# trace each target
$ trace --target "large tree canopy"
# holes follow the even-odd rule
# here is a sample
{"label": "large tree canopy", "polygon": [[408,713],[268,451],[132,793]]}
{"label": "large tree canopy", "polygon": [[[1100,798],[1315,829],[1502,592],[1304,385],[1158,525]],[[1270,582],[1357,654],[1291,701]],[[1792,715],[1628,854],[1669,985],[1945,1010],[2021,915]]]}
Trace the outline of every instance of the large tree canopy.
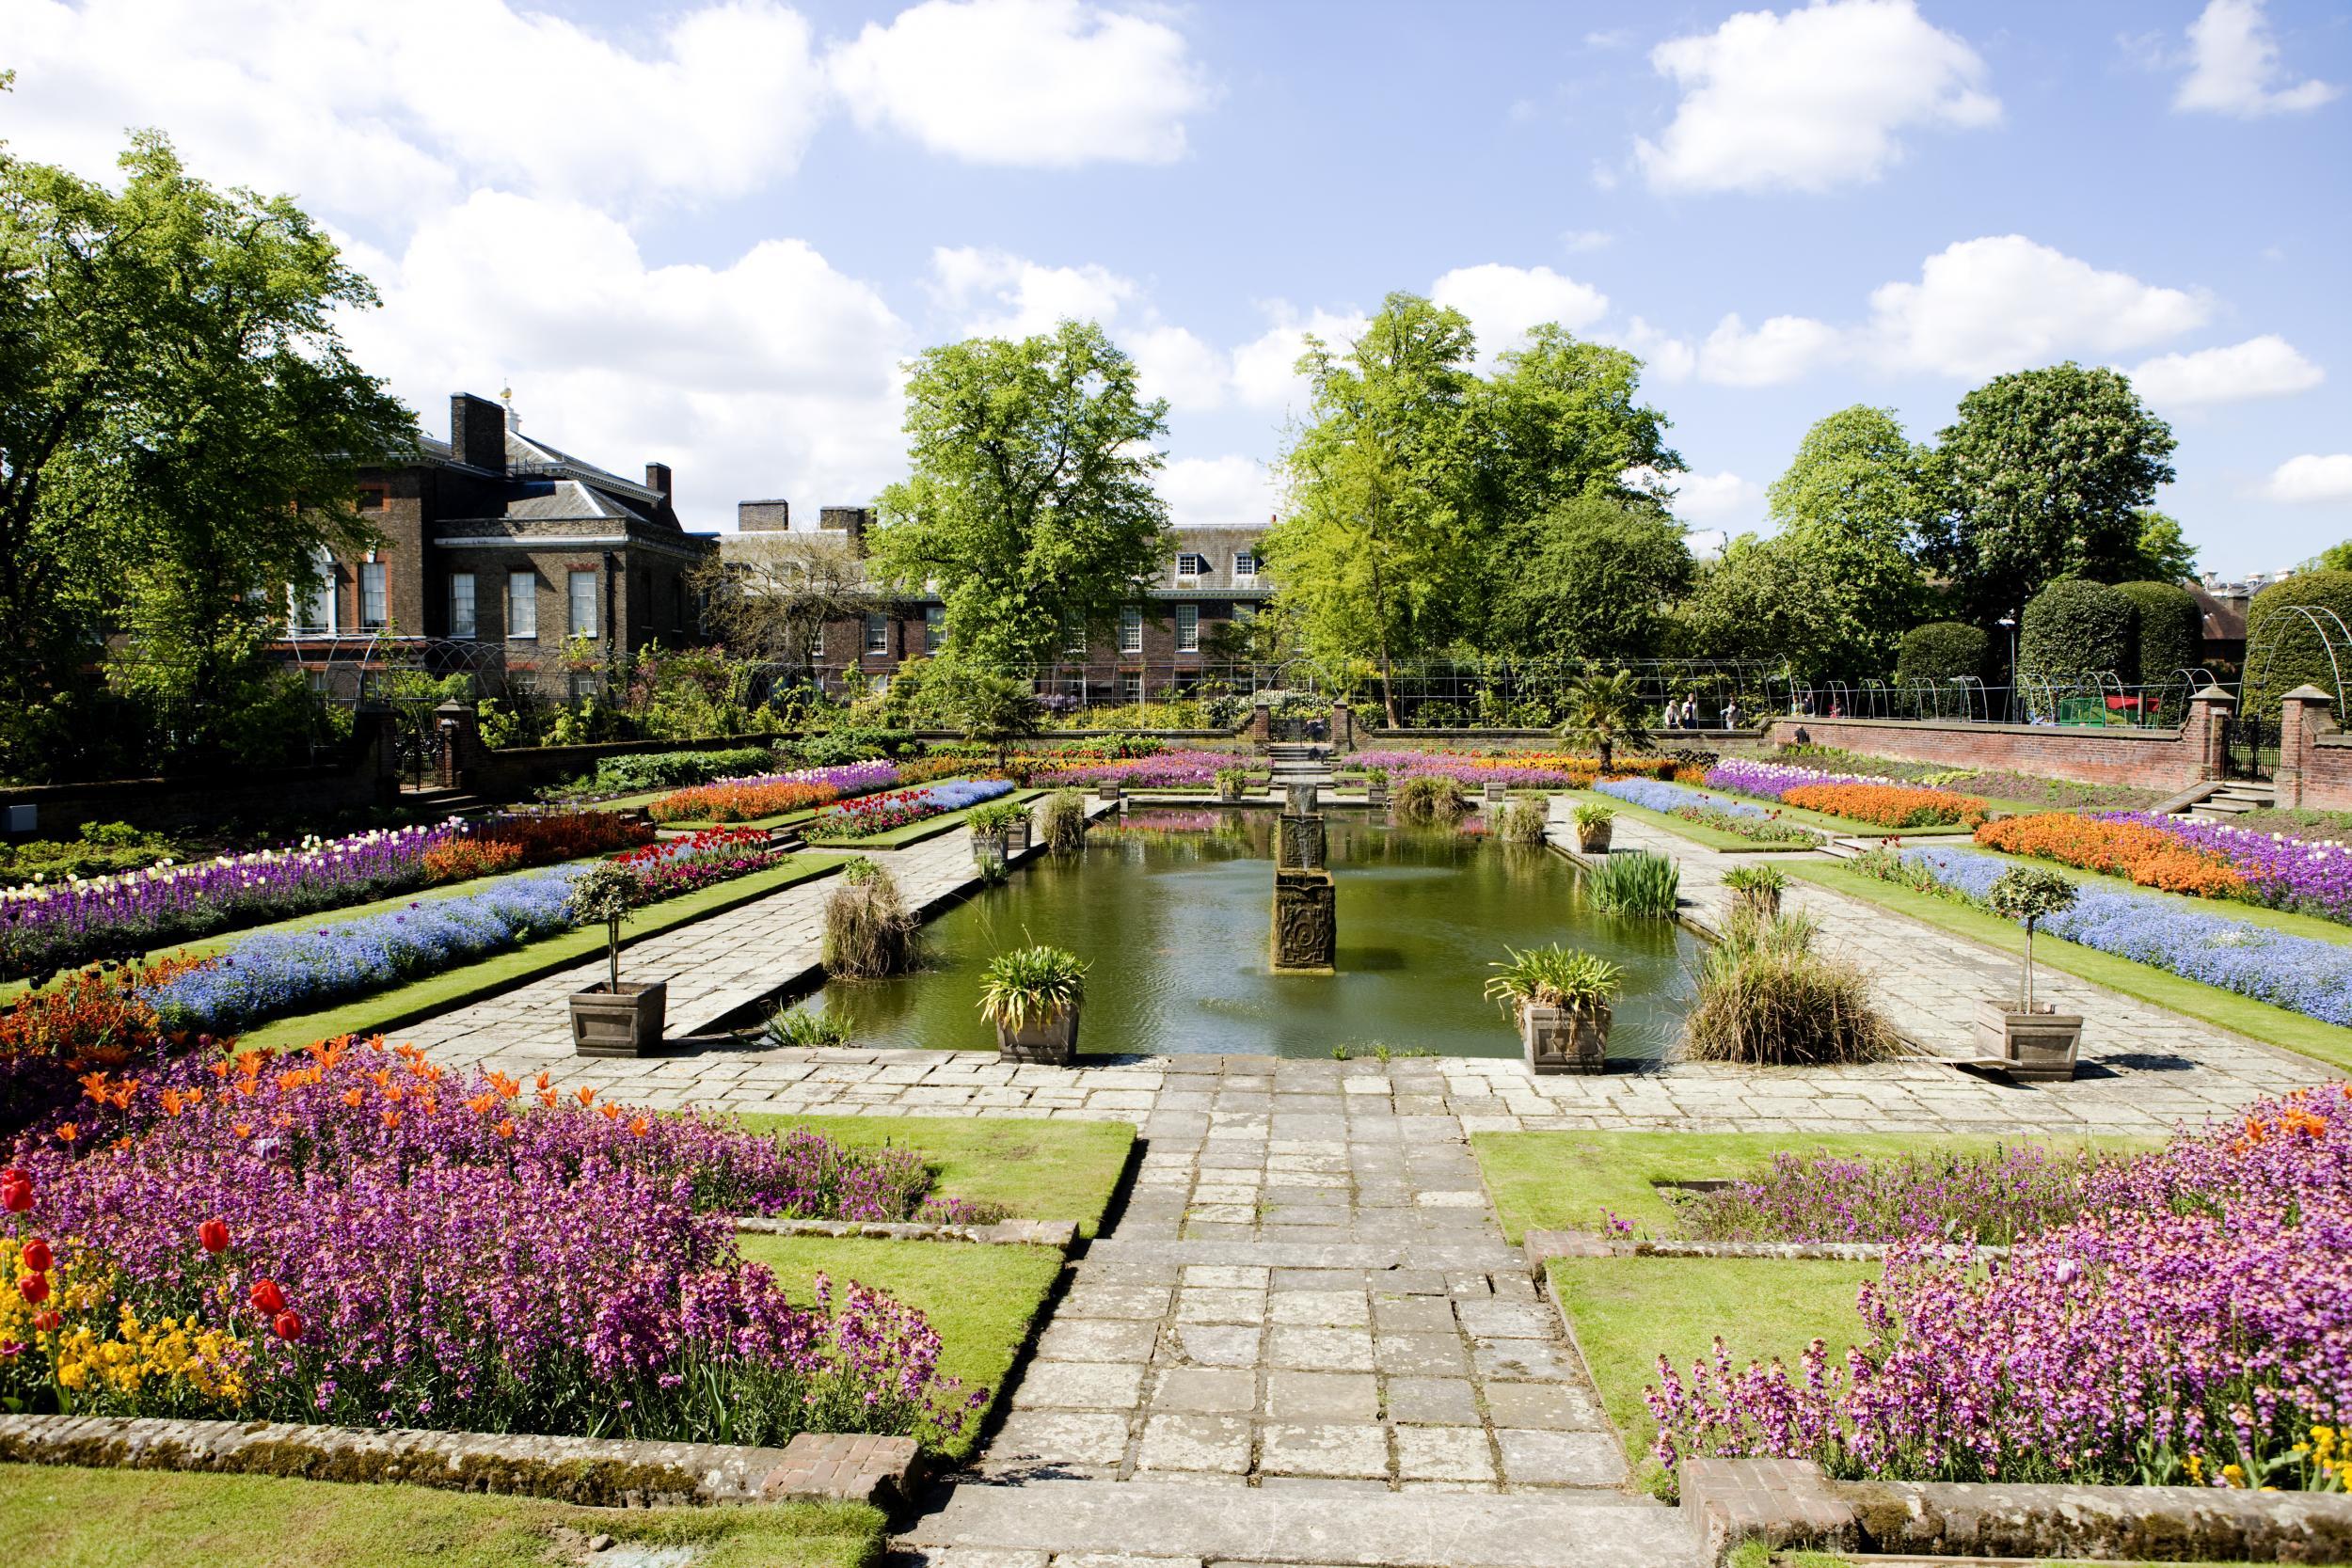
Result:
{"label": "large tree canopy", "polygon": [[1693,564],[1681,528],[1647,503],[1629,503],[1597,491],[1576,497],[1514,530],[1515,548],[1489,620],[1493,644],[1520,652],[1607,660],[1657,655],[1667,626],[1667,611],[1690,588]]}
{"label": "large tree canopy", "polygon": [[1623,349],[1578,340],[1554,324],[1533,327],[1525,346],[1502,354],[1496,374],[1479,384],[1470,410],[1480,450],[1481,506],[1490,516],[1508,521],[1538,517],[1585,495],[1633,500],[1646,494],[1629,474],[1669,475],[1684,468],[1679,454],[1664,443],[1668,419],[1638,399],[1642,361]]}
{"label": "large tree canopy", "polygon": [[1050,659],[1071,623],[1103,629],[1137,595],[1137,583],[1157,574],[1172,549],[1166,507],[1152,484],[1165,459],[1154,444],[1166,435],[1166,402],[1138,396],[1134,363],[1092,323],[1063,322],[1054,332],[1018,341],[974,339],[927,350],[910,367],[906,421],[912,473],[879,497],[870,563],[877,578],[911,585],[935,582],[945,601],[946,635],[963,660],[1003,671]]}
{"label": "large tree canopy", "polygon": [[2121,372],[2069,363],[1998,376],[1963,397],[1956,422],[1940,434],[1934,467],[1944,500],[1931,551],[1973,610],[1985,620],[2022,615],[2025,605],[2051,581],[2070,576],[2109,581],[2135,574],[2143,518],[2158,485],[2176,477],[2169,459],[2177,445],[2169,426],[2145,407]]}
{"label": "large tree canopy", "polygon": [[1892,410],[1857,404],[1822,418],[1808,430],[1786,472],[1769,488],[1768,500],[1772,516],[1784,526],[1829,529],[1853,541],[1904,553],[1915,550],[1933,506],[1926,475],[1928,452],[1909,440]]}

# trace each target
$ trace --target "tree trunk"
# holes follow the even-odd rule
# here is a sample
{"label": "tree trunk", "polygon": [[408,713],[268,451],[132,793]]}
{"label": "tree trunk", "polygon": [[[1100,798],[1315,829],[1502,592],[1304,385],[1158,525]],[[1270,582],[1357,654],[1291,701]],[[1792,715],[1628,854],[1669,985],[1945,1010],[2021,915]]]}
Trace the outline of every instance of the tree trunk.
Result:
{"label": "tree trunk", "polygon": [[620,982],[619,953],[621,922],[617,917],[609,922],[608,938],[609,978],[611,993],[616,997],[620,994]]}

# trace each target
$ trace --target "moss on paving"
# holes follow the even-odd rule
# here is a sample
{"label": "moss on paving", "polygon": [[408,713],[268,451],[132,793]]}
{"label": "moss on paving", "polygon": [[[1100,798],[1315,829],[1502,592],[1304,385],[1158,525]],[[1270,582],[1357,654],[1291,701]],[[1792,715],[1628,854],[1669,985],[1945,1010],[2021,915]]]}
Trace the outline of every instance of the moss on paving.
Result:
{"label": "moss on paving", "polygon": [[1077,1222],[1081,1237],[1093,1237],[1124,1174],[1136,1144],[1135,1128],[1127,1122],[1008,1117],[967,1119],[921,1116],[781,1116],[748,1114],[739,1118],[749,1130],[776,1132],[807,1127],[849,1148],[896,1147],[914,1150],[933,1171],[937,1194],[1003,1206],[1013,1218]]}
{"label": "moss on paving", "polygon": [[[2157,1006],[2342,1069],[2352,1069],[2352,1030],[2184,977],[2157,968],[2045,935],[2035,945],[2036,965],[2061,971]],[[2022,955],[2025,938],[2021,927],[1972,906],[1873,878],[1841,863],[1794,861],[1785,867],[1793,876],[2003,951]],[[2206,913],[2274,918],[2256,923],[2311,919],[2241,905],[2185,899]],[[2087,1020],[2086,1031],[2096,1031],[2098,1020]]]}
{"label": "moss on paving", "polygon": [[[813,1301],[817,1275],[825,1275],[835,1286],[850,1280],[885,1292],[924,1313],[943,1341],[941,1370],[963,1383],[965,1390],[986,1388],[993,1408],[1006,1398],[1010,1372],[1029,1339],[1064,1263],[1060,1251],[1045,1247],[930,1241],[900,1241],[744,1234],[739,1240],[743,1256],[774,1271],[790,1298],[801,1303]],[[976,1449],[987,1411],[973,1418],[960,1435],[937,1446],[952,1459],[963,1460]]]}
{"label": "moss on paving", "polygon": [[56,1568],[389,1568],[428,1560],[443,1568],[545,1568],[553,1561],[558,1529],[606,1535],[637,1548],[688,1547],[695,1568],[866,1568],[879,1561],[883,1518],[862,1504],[593,1510],[526,1498],[465,1494],[413,1486],[11,1465],[0,1466],[0,1531],[17,1560]]}

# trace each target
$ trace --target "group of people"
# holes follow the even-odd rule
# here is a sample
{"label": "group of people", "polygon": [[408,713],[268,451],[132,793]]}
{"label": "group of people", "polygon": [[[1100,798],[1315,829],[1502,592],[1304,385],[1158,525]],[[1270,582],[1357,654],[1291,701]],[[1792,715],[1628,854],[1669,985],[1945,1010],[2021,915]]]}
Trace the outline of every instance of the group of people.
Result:
{"label": "group of people", "polygon": [[[1661,727],[1670,730],[1694,730],[1703,727],[1695,701],[1687,697],[1678,702],[1669,698],[1664,706]],[[1740,727],[1740,711],[1735,699],[1725,699],[1716,727],[1728,730]]]}

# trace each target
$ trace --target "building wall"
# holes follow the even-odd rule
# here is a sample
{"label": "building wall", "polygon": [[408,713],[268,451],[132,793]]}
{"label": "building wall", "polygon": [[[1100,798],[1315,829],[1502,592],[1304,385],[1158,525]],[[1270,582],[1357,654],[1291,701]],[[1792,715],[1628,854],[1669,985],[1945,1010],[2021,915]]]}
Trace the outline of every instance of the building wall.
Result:
{"label": "building wall", "polygon": [[[1052,673],[1067,678],[1084,677],[1090,687],[1116,694],[1125,674],[1141,674],[1146,696],[1222,663],[1213,650],[1217,630],[1235,624],[1237,605],[1255,601],[1200,600],[1200,649],[1183,654],[1176,650],[1176,606],[1159,599],[1146,607],[1140,654],[1124,654],[1116,647],[1116,635],[1093,637],[1086,653],[1063,657]],[[830,622],[824,631],[819,662],[829,669],[858,672],[869,676],[885,676],[908,659],[925,656],[926,620],[921,604],[901,604],[885,610],[889,623],[888,652],[872,656],[865,652],[865,621],[859,616]]]}
{"label": "building wall", "polygon": [[2197,703],[2180,730],[2077,729],[2050,726],[1969,724],[1888,720],[1779,718],[1765,726],[1765,739],[1775,744],[1818,744],[1879,756],[1987,769],[2009,769],[2039,776],[2177,792],[2217,775],[2217,742],[2208,730],[2209,717],[2222,711],[2212,704]]}

